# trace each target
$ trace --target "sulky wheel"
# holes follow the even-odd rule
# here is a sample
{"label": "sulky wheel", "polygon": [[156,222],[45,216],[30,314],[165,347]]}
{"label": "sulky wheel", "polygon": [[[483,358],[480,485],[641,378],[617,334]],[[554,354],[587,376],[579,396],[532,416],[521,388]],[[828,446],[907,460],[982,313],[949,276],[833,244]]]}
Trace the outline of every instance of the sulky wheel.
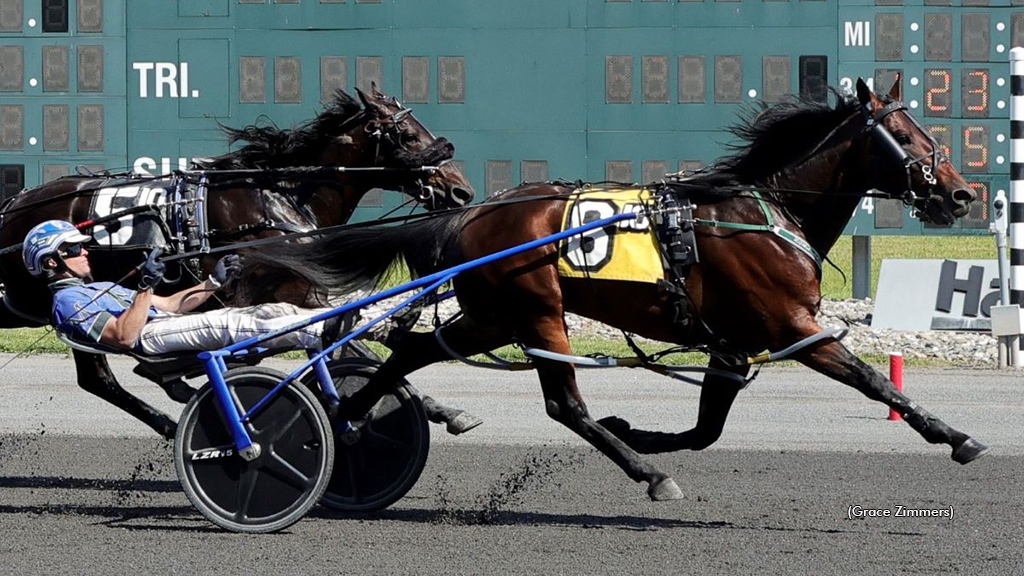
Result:
{"label": "sulky wheel", "polygon": [[[196,508],[215,524],[232,531],[256,533],[273,532],[287,527],[299,520],[320,500],[329,483],[334,457],[334,442],[329,420],[316,396],[302,385],[287,385],[246,424],[251,439],[261,447],[259,456],[248,462],[238,455],[223,419],[211,385],[207,384],[187,404],[179,422],[174,451],[176,469],[185,493]],[[244,413],[276,386],[286,375],[277,371],[256,367],[247,367],[228,371],[225,381],[239,409]]]}
{"label": "sulky wheel", "polygon": [[[429,436],[428,419],[418,396],[404,379],[400,386],[380,400],[370,412],[367,420],[352,422],[357,431],[345,433],[343,426],[336,426],[336,457],[331,481],[321,502],[334,510],[364,512],[381,510],[403,497],[416,483],[425,465],[429,450]],[[327,363],[329,370],[343,402],[346,396],[361,388],[375,372],[379,363],[368,359],[348,358]],[[314,386],[317,378],[312,372],[303,380],[307,385]]]}

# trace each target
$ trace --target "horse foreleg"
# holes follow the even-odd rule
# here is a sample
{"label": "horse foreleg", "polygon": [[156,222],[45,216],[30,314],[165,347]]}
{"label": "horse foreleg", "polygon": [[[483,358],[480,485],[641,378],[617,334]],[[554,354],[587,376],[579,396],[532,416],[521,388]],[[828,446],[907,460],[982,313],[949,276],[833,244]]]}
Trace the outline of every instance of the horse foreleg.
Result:
{"label": "horse foreleg", "polygon": [[[411,332],[392,342],[394,346],[392,354],[363,388],[343,400],[340,414],[351,419],[356,419],[370,410],[382,396],[390,390],[399,379],[425,366],[451,358],[447,352],[441,348],[433,333]],[[449,347],[461,355],[468,356],[492,350],[508,343],[509,339],[499,332],[479,329],[464,317],[444,329],[444,337]],[[430,397],[421,395],[430,420],[436,423],[447,422],[449,432],[456,434],[467,431],[483,421],[468,413],[439,404]],[[461,430],[452,431],[452,419]]]}
{"label": "horse foreleg", "polygon": [[174,439],[177,425],[168,415],[152,407],[123,389],[112,372],[105,356],[74,350],[73,355],[75,360],[78,382],[81,388],[115,405],[152,428],[166,439]]}
{"label": "horse foreleg", "polygon": [[[482,424],[483,420],[479,417],[464,410],[441,403],[411,386],[413,392],[419,396],[429,421],[438,424],[444,424],[448,433],[458,435],[473,429]],[[368,358],[382,362],[384,361],[364,343],[358,340],[354,340],[342,347],[340,357],[357,357]],[[390,347],[397,348],[401,339],[412,334],[419,338],[419,333],[403,333],[401,338],[390,338],[395,334],[393,329],[389,336]]]}
{"label": "horse foreleg", "polygon": [[898,391],[892,382],[860,360],[838,341],[826,341],[826,343],[800,353],[796,357],[800,362],[813,369],[858,390],[870,399],[882,402],[900,413],[905,421],[929,443],[943,443],[952,446],[952,459],[961,464],[965,464],[978,458],[988,451],[987,447],[969,436],[952,428]]}
{"label": "horse foreleg", "polygon": [[[703,450],[718,440],[721,435],[732,404],[741,388],[735,381],[708,373],[703,379],[697,423],[692,429],[679,433],[671,433],[633,429],[627,421],[615,416],[603,418],[599,422],[633,449],[642,454],[660,453],[684,450]],[[749,366],[731,366],[713,357],[708,365],[715,369],[725,370],[745,376],[749,371]]]}
{"label": "horse foreleg", "polygon": [[411,387],[415,393],[419,395],[429,421],[438,424],[444,424],[448,433],[454,435],[458,435],[476,428],[484,422],[482,418],[465,410],[440,403],[431,396],[424,394],[414,387]]}
{"label": "horse foreleg", "polygon": [[[682,498],[682,493],[673,479],[648,463],[622,441],[591,417],[577,387],[573,366],[567,363],[537,359],[535,363],[544,395],[547,414],[582,437],[617,464],[634,482],[648,482],[648,495],[654,501]],[[564,354],[571,354],[567,333],[561,314],[548,314],[524,319],[517,332],[523,345]]]}

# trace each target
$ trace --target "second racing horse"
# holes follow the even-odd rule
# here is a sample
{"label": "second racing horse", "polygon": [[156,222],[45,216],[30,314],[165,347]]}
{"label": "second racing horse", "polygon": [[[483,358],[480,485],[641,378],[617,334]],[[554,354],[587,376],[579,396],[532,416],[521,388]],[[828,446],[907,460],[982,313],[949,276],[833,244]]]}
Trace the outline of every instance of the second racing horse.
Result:
{"label": "second racing horse", "polygon": [[[759,351],[784,349],[820,333],[823,337],[797,351],[790,357],[898,411],[906,422],[928,442],[950,445],[954,461],[965,464],[981,456],[988,447],[949,426],[897,390],[892,382],[853,355],[837,338],[823,332],[815,319],[821,303],[819,255],[828,254],[863,196],[873,190],[912,204],[918,218],[947,226],[966,213],[977,196],[899,99],[898,86],[881,98],[858,80],[856,98],[843,98],[834,106],[793,101],[765,108],[758,116],[732,130],[745,142],[736,154],[719,162],[711,172],[665,185],[667,191],[684,195],[696,205],[690,218],[700,262],[666,285],[560,276],[560,246],[549,244],[464,272],[453,280],[463,315],[440,331],[449,348],[464,357],[516,342],[526,348],[571,355],[565,312],[579,314],[645,337],[709,350],[711,372],[704,377],[696,426],[679,434],[638,430],[616,416],[594,421],[576,384],[574,364],[553,359],[533,358],[549,415],[591,443],[638,482],[646,482],[651,500],[677,499],[683,495],[673,479],[646,461],[640,454],[705,449],[719,438],[731,407]],[[561,231],[567,202],[578,196],[574,187],[547,183],[522,185],[462,214],[373,231],[353,230],[317,240],[312,249],[300,251],[285,246],[247,255],[249,266],[277,266],[285,273],[300,271],[321,287],[344,291],[376,282],[394,261],[402,259],[421,276]],[[422,367],[450,357],[433,333],[408,333],[366,387],[342,401],[343,417],[358,417],[398,379]]]}
{"label": "second racing horse", "polygon": [[[454,166],[448,163],[455,149],[445,138],[435,138],[406,108],[374,87],[369,95],[358,91],[359,101],[340,90],[319,116],[293,129],[259,126],[225,130],[234,142],[245,143],[238,151],[201,163],[199,168],[206,170],[206,230],[202,230],[213,248],[252,239],[342,224],[349,219],[363,195],[374,187],[403,191],[429,209],[455,208],[472,200],[471,185]],[[121,178],[98,175],[66,177],[20,193],[0,209],[0,246],[12,248],[0,257],[0,277],[4,286],[3,304],[0,308],[0,327],[9,328],[47,324],[50,314],[50,295],[43,280],[29,276],[22,263],[19,245],[31,227],[48,219],[62,219],[75,223],[89,220],[97,195],[125,186],[151,186],[162,178]],[[174,438],[176,425],[173,419],[122,389],[104,356],[75,349],[74,354],[79,386],[133,415],[165,437]],[[141,261],[145,252],[117,249],[111,247],[89,246],[95,279],[116,281]],[[323,305],[310,301],[308,286],[286,279],[257,294],[254,301],[285,301],[300,305]],[[192,278],[184,266],[178,284],[165,288],[173,291],[200,282],[204,270],[208,273],[218,257],[205,258]],[[356,168],[350,172],[273,172],[277,169],[296,167]],[[188,390],[167,386],[168,395],[185,402]]]}

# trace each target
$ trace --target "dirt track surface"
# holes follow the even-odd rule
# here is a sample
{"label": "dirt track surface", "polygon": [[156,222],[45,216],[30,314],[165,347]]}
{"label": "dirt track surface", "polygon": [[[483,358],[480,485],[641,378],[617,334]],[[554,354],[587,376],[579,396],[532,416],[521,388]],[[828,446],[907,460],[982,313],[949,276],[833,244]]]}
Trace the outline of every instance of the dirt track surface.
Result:
{"label": "dirt track surface", "polygon": [[[963,468],[940,456],[729,451],[661,457],[655,460],[676,476],[686,495],[680,502],[648,503],[640,489],[591,451],[581,447],[442,446],[435,449],[421,481],[406,498],[387,511],[363,517],[345,517],[320,509],[281,535],[245,536],[219,532],[189,506],[172,473],[169,450],[158,441],[14,436],[3,438],[3,472],[0,484],[0,561],[9,573],[191,573],[216,570],[221,573],[530,574],[935,574],[939,573],[1016,574],[1024,565],[1021,512],[1024,508],[1023,458],[995,455]],[[848,518],[849,506],[875,508],[953,509],[954,518]]]}
{"label": "dirt track surface", "polygon": [[[281,535],[243,536],[221,532],[192,509],[174,477],[170,446],[92,400],[59,371],[69,368],[51,358],[44,369],[30,364],[19,378],[0,376],[5,400],[0,415],[0,572],[22,574],[144,572],[148,573],[309,574],[329,572],[391,574],[1019,574],[1024,572],[1024,442],[1020,430],[1022,378],[994,372],[932,372],[913,375],[911,395],[955,426],[994,446],[993,453],[965,467],[952,463],[945,448],[928,445],[903,424],[884,422],[884,409],[805,371],[768,371],[740,399],[721,442],[709,451],[652,456],[652,462],[675,477],[686,496],[677,502],[653,503],[611,463],[545,419],[535,384],[528,375],[514,379],[446,365],[413,381],[442,398],[475,410],[487,419],[485,426],[455,439],[433,427],[434,444],[424,476],[407,497],[383,513],[347,517],[319,509]],[[694,421],[697,391],[642,380],[621,391],[636,372],[613,371],[586,375],[584,389],[596,414],[621,413],[643,427],[682,429]],[[951,510],[953,517],[849,518],[851,506],[867,510]],[[24,380],[32,371],[54,375]]]}

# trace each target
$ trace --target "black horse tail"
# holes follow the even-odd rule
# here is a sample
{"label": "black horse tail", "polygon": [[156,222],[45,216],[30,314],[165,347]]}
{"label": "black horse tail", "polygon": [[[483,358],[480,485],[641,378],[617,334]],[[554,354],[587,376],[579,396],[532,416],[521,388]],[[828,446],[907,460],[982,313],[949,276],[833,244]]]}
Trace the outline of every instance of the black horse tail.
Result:
{"label": "black horse tail", "polygon": [[308,283],[313,290],[323,294],[346,294],[357,290],[374,288],[387,279],[401,258],[416,278],[460,263],[455,241],[461,222],[460,213],[431,217],[398,226],[375,226],[345,230],[322,236],[306,243],[285,243],[240,251],[244,264],[238,287],[242,290],[264,291],[269,286],[300,278]]}

